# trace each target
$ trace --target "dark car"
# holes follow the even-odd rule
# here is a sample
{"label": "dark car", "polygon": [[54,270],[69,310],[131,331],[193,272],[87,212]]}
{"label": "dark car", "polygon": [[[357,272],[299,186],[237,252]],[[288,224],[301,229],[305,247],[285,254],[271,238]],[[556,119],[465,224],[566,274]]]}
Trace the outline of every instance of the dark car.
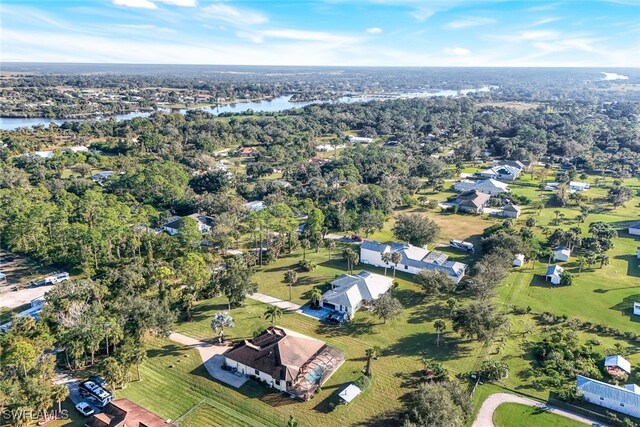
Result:
{"label": "dark car", "polygon": [[34,281],[28,284],[27,288],[35,288],[46,285],[47,283],[44,279],[42,280]]}
{"label": "dark car", "polygon": [[342,323],[342,316],[334,314],[330,314],[326,317],[326,321],[330,323],[338,324]]}
{"label": "dark car", "polygon": [[351,236],[351,240],[358,242],[363,242],[363,238],[360,236],[356,234],[355,234]]}

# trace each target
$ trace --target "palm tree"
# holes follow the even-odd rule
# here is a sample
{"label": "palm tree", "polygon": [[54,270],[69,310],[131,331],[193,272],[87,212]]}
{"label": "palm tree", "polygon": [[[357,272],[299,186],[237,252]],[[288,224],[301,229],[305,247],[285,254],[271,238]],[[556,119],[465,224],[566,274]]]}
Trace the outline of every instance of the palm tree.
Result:
{"label": "palm tree", "polygon": [[313,288],[310,293],[312,301],[312,305],[316,307],[318,307],[320,301],[322,297],[322,293],[320,289],[318,288]]}
{"label": "palm tree", "polygon": [[454,298],[449,298],[446,302],[449,309],[449,317],[453,317],[453,315],[458,305],[458,300]]}
{"label": "palm tree", "polygon": [[139,368],[140,364],[144,363],[147,359],[147,354],[146,350],[142,347],[136,345],[131,351],[128,358],[132,363],[136,365],[137,381],[141,380],[140,372]]}
{"label": "palm tree", "polygon": [[296,283],[298,278],[297,276],[297,272],[293,270],[287,270],[284,276],[285,282],[289,284],[289,300],[292,300],[292,285]]}
{"label": "palm tree", "polygon": [[561,211],[559,210],[554,210],[555,218],[555,224],[557,225],[559,224],[559,220],[558,218],[561,213]]}
{"label": "palm tree", "polygon": [[269,320],[270,320],[271,324],[271,326],[274,326],[275,322],[280,318],[281,318],[283,313],[282,309],[274,305],[270,305],[267,309],[264,314],[264,317]]}
{"label": "palm tree", "polygon": [[218,312],[212,320],[211,326],[215,333],[219,331],[219,342],[224,342],[224,328],[232,328],[234,325],[234,319],[230,316],[228,312]]}
{"label": "palm tree", "polygon": [[437,346],[439,346],[440,336],[442,332],[446,329],[446,324],[443,320],[439,319],[437,319],[434,323],[433,325],[436,331],[437,335]]}
{"label": "palm tree", "polygon": [[350,275],[351,274],[353,273],[353,268],[359,261],[359,256],[354,250],[350,248],[346,248],[343,252],[343,257],[347,260],[347,264]]}
{"label": "palm tree", "polygon": [[325,243],[324,244],[328,251],[329,257],[329,261],[331,261],[331,255],[332,251],[336,248],[336,242],[332,239],[325,239]]}
{"label": "palm tree", "polygon": [[578,265],[579,270],[578,271],[578,276],[579,276],[581,272],[583,267],[586,265],[586,261],[584,257],[583,256],[579,256],[576,261]]}
{"label": "palm tree", "polygon": [[54,386],[53,390],[53,394],[52,398],[58,403],[58,412],[60,413],[62,412],[61,407],[61,402],[66,399],[69,395],[69,390],[67,386],[62,384],[59,384]]}
{"label": "palm tree", "polygon": [[397,266],[401,261],[402,259],[402,255],[398,252],[393,252],[391,255],[391,261],[394,265],[393,278],[395,279],[396,272]]}
{"label": "palm tree", "polygon": [[371,348],[370,348],[365,351],[366,359],[365,375],[369,377],[371,377],[371,361],[378,358],[379,354],[381,351],[380,347],[376,346],[375,346]]}
{"label": "palm tree", "polygon": [[307,239],[302,239],[300,242],[300,244],[303,250],[303,260],[306,260],[306,250],[310,248],[311,244],[311,242]]}
{"label": "palm tree", "polygon": [[391,252],[383,252],[381,255],[381,259],[384,264],[385,264],[384,269],[384,274],[386,277],[387,273],[387,270],[388,266],[391,262],[391,257],[392,259]]}

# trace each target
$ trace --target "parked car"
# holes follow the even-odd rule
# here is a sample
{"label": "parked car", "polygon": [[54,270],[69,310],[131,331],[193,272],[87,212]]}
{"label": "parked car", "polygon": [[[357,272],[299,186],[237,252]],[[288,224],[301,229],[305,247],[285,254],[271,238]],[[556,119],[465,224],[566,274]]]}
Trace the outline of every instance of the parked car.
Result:
{"label": "parked car", "polygon": [[94,414],[95,412],[93,409],[87,402],[82,401],[75,405],[76,410],[86,417],[87,417]]}
{"label": "parked car", "polygon": [[27,287],[30,288],[35,288],[46,285],[48,284],[46,280],[42,279],[43,280],[34,281],[30,282]]}
{"label": "parked car", "polygon": [[330,314],[326,317],[327,322],[331,323],[338,324],[342,323],[343,319],[342,315]]}
{"label": "parked car", "polygon": [[360,236],[356,234],[355,234],[351,236],[351,240],[355,241],[356,242],[363,242],[363,238]]}

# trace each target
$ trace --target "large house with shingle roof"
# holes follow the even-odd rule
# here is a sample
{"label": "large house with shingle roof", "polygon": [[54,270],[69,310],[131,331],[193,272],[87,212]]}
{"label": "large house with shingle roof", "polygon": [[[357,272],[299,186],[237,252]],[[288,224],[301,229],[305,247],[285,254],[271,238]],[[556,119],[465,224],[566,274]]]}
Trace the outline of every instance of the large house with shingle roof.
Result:
{"label": "large house with shingle roof", "polygon": [[459,192],[464,192],[474,190],[494,196],[500,194],[505,193],[510,191],[507,184],[493,179],[479,180],[481,181],[464,180],[459,182],[454,185],[454,189]]}
{"label": "large house with shingle roof", "polygon": [[[379,242],[366,240],[361,244],[360,251],[360,263],[372,265],[385,268],[395,268],[399,271],[403,271],[411,274],[417,274],[422,270],[439,270],[445,272],[452,281],[459,283],[466,273],[467,269],[467,265],[463,263],[448,260],[448,256],[442,252],[434,251],[430,251],[425,248],[399,243],[383,244]],[[397,252],[401,254],[401,260],[396,267],[393,263],[386,264],[382,259],[382,254],[386,252],[392,253]]]}
{"label": "large house with shingle roof", "polygon": [[640,418],[640,387],[634,384],[628,384],[623,387],[619,387],[614,385],[595,380],[584,376],[578,375],[576,385],[578,389],[583,395],[585,401],[602,407],[622,413],[633,417]]}
{"label": "large house with shingle roof", "polygon": [[345,313],[350,319],[354,316],[356,311],[364,305],[369,304],[391,289],[393,282],[393,278],[365,271],[362,271],[356,275],[345,274],[341,275],[331,282],[331,288],[323,294],[319,304],[323,307],[329,308],[341,313]]}
{"label": "large house with shingle roof", "polygon": [[487,204],[491,196],[488,194],[480,192],[476,190],[470,190],[461,193],[456,197],[455,201],[460,211],[466,212],[477,213],[482,213],[484,208]]}
{"label": "large house with shingle roof", "polygon": [[226,366],[238,373],[253,377],[272,387],[289,394],[294,397],[304,400],[310,399],[315,391],[335,372],[344,361],[344,353],[340,350],[330,346],[321,341],[278,326],[272,326],[253,339],[240,342],[223,354]]}

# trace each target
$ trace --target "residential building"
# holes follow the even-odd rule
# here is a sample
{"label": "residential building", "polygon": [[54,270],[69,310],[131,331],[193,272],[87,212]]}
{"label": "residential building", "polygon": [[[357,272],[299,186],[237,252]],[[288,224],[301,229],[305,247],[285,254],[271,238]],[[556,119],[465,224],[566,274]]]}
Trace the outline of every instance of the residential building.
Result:
{"label": "residential building", "polygon": [[346,404],[350,403],[356,397],[361,393],[361,389],[354,384],[350,384],[346,388],[339,393],[339,398]]}
{"label": "residential building", "polygon": [[474,213],[482,213],[484,208],[488,202],[491,197],[489,194],[483,193],[476,190],[471,190],[460,193],[456,198],[455,201],[460,211]]}
{"label": "residential building", "polygon": [[111,401],[108,405],[101,409],[101,412],[92,416],[85,424],[87,427],[176,427],[176,425],[167,420],[165,420],[147,409],[134,403],[128,399],[123,398]]}
{"label": "residential building", "polygon": [[115,172],[111,171],[101,171],[90,177],[96,184],[100,185],[104,185],[108,180],[111,176],[115,174]]}
{"label": "residential building", "polygon": [[321,341],[277,326],[268,328],[255,338],[240,342],[223,354],[226,366],[239,373],[254,377],[272,387],[303,400],[308,400],[319,387],[326,382],[344,361],[344,353],[340,350],[330,346]]}
{"label": "residential building", "polygon": [[319,305],[325,308],[329,308],[344,314],[351,320],[354,316],[356,311],[360,309],[363,305],[369,305],[383,294],[389,291],[393,285],[393,278],[365,271],[362,271],[356,275],[345,274],[341,275],[331,282],[331,288],[322,295]]}
{"label": "residential building", "polygon": [[634,302],[633,305],[633,314],[639,316],[640,316],[640,302]]}
{"label": "residential building", "polygon": [[459,192],[464,192],[474,190],[491,195],[491,196],[501,194],[510,191],[507,184],[493,179],[487,179],[479,181],[464,180],[459,182],[454,185],[454,189]]}
{"label": "residential building", "polygon": [[502,208],[502,216],[510,218],[517,218],[519,217],[521,212],[521,208],[517,205],[512,204],[508,204]]}
{"label": "residential building", "polygon": [[[446,254],[436,251],[430,251],[426,249],[408,244],[397,243],[385,244],[374,241],[365,240],[360,247],[360,263],[372,265],[385,268],[393,268],[411,274],[417,274],[422,270],[440,270],[445,272],[452,281],[459,283],[466,273],[467,269],[467,265],[456,261],[449,261]],[[398,252],[401,256],[401,260],[397,266],[391,263],[385,264],[382,260],[382,254],[386,252]]]}
{"label": "residential building", "polygon": [[170,235],[177,235],[181,227],[183,226],[185,218],[190,218],[196,221],[197,227],[201,233],[210,233],[214,223],[214,219],[211,217],[195,213],[185,217],[173,216],[168,219],[163,223],[162,228],[165,231]]}
{"label": "residential building", "polygon": [[557,285],[559,285],[561,281],[561,276],[564,271],[565,270],[561,267],[557,265],[552,265],[547,268],[547,269],[545,277],[548,282],[549,280],[552,284]]}
{"label": "residential building", "polygon": [[480,172],[478,175],[484,178],[508,181],[512,181],[518,178],[521,173],[521,169],[508,165],[498,165]]}
{"label": "residential building", "polygon": [[583,395],[584,400],[590,403],[634,417],[640,418],[640,388],[634,384],[628,384],[623,387],[619,387],[579,375],[578,374],[576,385]]}
{"label": "residential building", "polygon": [[630,225],[628,228],[628,233],[631,235],[640,236],[640,221]]}
{"label": "residential building", "polygon": [[239,155],[244,157],[248,157],[255,153],[256,149],[255,147],[242,147],[238,149],[238,153]]}
{"label": "residential building", "polygon": [[373,142],[373,138],[364,137],[350,136],[349,137],[349,141],[353,143],[358,143],[367,144]]}
{"label": "residential building", "polygon": [[578,192],[584,191],[590,188],[590,184],[582,182],[570,181],[569,186],[570,190]]}
{"label": "residential building", "polygon": [[262,210],[266,208],[264,201],[252,201],[245,204],[245,207],[248,209],[256,212]]}
{"label": "residential building", "polygon": [[608,355],[605,359],[604,365],[607,372],[613,375],[620,374],[621,371],[627,374],[631,374],[631,365],[629,361],[620,355]]}
{"label": "residential building", "polygon": [[506,166],[510,166],[521,170],[522,171],[530,168],[531,167],[531,163],[530,161],[508,160],[498,160],[500,161],[496,161],[497,165]]}
{"label": "residential building", "polygon": [[569,260],[571,254],[571,250],[568,247],[564,246],[560,246],[555,248],[554,247],[553,256],[555,261],[563,261],[565,262]]}
{"label": "residential building", "polygon": [[515,267],[521,267],[524,265],[525,261],[525,255],[523,254],[517,254],[515,257],[515,258],[512,263],[512,266]]}

